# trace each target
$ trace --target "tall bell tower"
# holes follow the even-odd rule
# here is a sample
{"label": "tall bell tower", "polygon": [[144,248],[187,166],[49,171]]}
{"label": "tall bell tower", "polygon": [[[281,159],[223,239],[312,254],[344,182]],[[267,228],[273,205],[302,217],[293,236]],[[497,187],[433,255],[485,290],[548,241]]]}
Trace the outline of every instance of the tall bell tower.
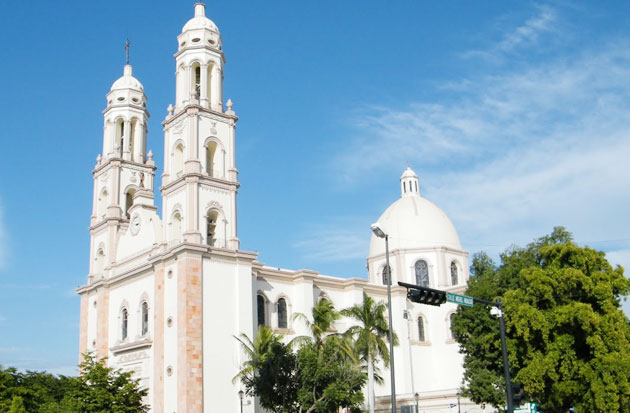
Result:
{"label": "tall bell tower", "polygon": [[163,198],[164,238],[169,244],[181,242],[203,244],[213,247],[234,250],[239,248],[236,221],[236,194],[239,186],[235,164],[235,128],[237,120],[229,99],[224,110],[222,94],[224,57],[221,37],[217,26],[205,16],[205,4],[196,3],[194,17],[185,24],[178,38],[178,50],[175,54],[176,68],[176,87],[175,106],[169,106],[167,117],[163,123],[165,134],[163,185],[161,189]]}
{"label": "tall bell tower", "polygon": [[97,163],[93,172],[94,179],[93,210],[91,217],[91,250],[90,281],[107,276],[108,269],[115,260],[116,254],[116,240],[121,229],[129,227],[129,210],[132,206],[134,196],[139,189],[145,189],[153,191],[154,173],[156,169],[151,154],[146,152],[147,134],[147,123],[150,116],[146,108],[146,98],[142,84],[133,75],[133,70],[128,60],[123,70],[123,76],[114,82],[107,96],[107,105],[104,111],[103,149],[102,154],[97,157]]}

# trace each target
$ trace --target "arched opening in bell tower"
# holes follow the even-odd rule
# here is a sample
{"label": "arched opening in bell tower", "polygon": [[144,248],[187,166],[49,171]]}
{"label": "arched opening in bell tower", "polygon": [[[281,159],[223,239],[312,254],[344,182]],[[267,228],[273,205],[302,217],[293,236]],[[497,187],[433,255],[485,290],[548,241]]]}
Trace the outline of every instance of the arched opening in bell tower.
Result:
{"label": "arched opening in bell tower", "polygon": [[131,122],[130,129],[129,152],[130,150],[131,155],[131,159],[134,160],[134,156],[136,147],[136,133],[137,119],[133,118]]}
{"label": "arched opening in bell tower", "polygon": [[135,188],[130,188],[126,191],[125,198],[125,208],[124,212],[127,219],[131,218],[130,217],[129,209],[133,206],[133,198],[136,192]]}
{"label": "arched opening in bell tower", "polygon": [[207,215],[206,218],[207,225],[206,226],[207,229],[206,238],[207,245],[216,246],[217,242],[217,224],[219,215],[218,211],[214,210],[210,210]]}
{"label": "arched opening in bell tower", "polygon": [[214,65],[212,64],[208,64],[206,68],[207,72],[206,78],[207,80],[205,87],[205,89],[209,107],[212,107],[212,85],[214,80],[213,79],[213,69]]}
{"label": "arched opening in bell tower", "polygon": [[206,171],[209,176],[214,177],[218,176],[218,171],[216,168],[216,160],[215,160],[217,149],[217,143],[212,141],[207,144],[206,149]]}
{"label": "arched opening in bell tower", "polygon": [[123,153],[124,147],[124,143],[125,125],[124,120],[121,118],[116,121],[116,134],[115,141],[118,146],[119,150],[119,154],[121,158]]}
{"label": "arched opening in bell tower", "polygon": [[105,254],[102,248],[99,248],[95,257],[94,262],[94,273],[97,274],[102,274],[104,270],[105,264]]}
{"label": "arched opening in bell tower", "polygon": [[104,219],[106,218],[109,194],[108,193],[107,188],[103,188],[99,195],[97,207],[97,219]]}
{"label": "arched opening in bell tower", "polygon": [[195,97],[195,100],[199,100],[201,95],[201,65],[197,62],[192,65],[192,82],[191,89]]}
{"label": "arched opening in bell tower", "polygon": [[172,164],[173,175],[177,177],[181,176],[183,172],[184,156],[184,148],[183,143],[179,142],[175,147],[172,155],[173,159]]}
{"label": "arched opening in bell tower", "polygon": [[180,212],[176,210],[173,215],[169,224],[169,241],[181,241],[182,225],[182,216]]}

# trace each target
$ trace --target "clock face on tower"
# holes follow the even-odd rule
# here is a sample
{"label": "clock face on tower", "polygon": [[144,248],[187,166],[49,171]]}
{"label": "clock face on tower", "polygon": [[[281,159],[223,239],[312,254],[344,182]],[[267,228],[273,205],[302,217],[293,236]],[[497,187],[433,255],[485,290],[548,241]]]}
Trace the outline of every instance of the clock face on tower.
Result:
{"label": "clock face on tower", "polygon": [[139,215],[138,214],[134,214],[131,219],[130,225],[131,229],[131,234],[133,235],[137,235],[140,229],[141,225],[141,219]]}

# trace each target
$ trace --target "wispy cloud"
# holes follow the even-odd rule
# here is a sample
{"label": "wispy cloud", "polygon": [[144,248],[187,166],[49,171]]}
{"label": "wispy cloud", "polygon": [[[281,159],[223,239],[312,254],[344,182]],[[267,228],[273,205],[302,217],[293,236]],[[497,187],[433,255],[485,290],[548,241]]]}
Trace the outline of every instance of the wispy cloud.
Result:
{"label": "wispy cloud", "polygon": [[522,25],[504,30],[499,40],[494,44],[484,49],[477,49],[468,51],[461,56],[465,58],[478,57],[495,60],[500,58],[505,55],[526,47],[531,47],[537,45],[543,35],[555,30],[555,25],[557,22],[557,11],[548,5],[537,5],[535,15],[527,19]]}
{"label": "wispy cloud", "polygon": [[[400,107],[368,107],[353,120],[357,138],[348,143],[333,159],[332,169],[344,172],[335,176],[346,183],[375,176],[385,170],[399,170],[408,160],[417,167],[424,193],[444,209],[455,222],[466,248],[475,251],[480,249],[500,251],[512,242],[525,243],[550,231],[554,225],[564,225],[575,234],[577,240],[624,238],[630,231],[630,221],[625,210],[630,202],[627,178],[630,172],[630,38],[616,38],[593,49],[527,64],[505,67],[474,79],[466,79],[443,85],[450,91],[449,98],[439,98],[434,102],[413,102]],[[542,7],[539,16],[530,20],[501,43],[505,49],[529,42],[546,30],[555,17],[553,10]],[[368,163],[377,154],[379,163]]]}
{"label": "wispy cloud", "polygon": [[322,261],[344,261],[350,259],[364,258],[368,248],[369,234],[366,237],[365,227],[360,230],[354,230],[341,226],[330,225],[326,227],[315,230],[304,236],[301,240],[294,243],[293,247],[300,252],[304,258]]}

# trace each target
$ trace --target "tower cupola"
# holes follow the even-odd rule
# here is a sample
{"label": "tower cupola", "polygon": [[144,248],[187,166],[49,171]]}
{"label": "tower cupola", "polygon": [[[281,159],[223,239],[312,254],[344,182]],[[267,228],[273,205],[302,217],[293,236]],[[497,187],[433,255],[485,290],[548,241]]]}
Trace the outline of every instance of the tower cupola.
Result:
{"label": "tower cupola", "polygon": [[103,159],[121,158],[139,163],[144,163],[146,151],[146,128],[149,116],[146,106],[147,100],[142,83],[133,76],[133,67],[127,62],[123,71],[123,75],[112,84],[110,91],[107,95],[107,106],[103,113],[105,122],[104,134]]}
{"label": "tower cupola", "polygon": [[217,26],[205,14],[205,5],[200,2],[195,4],[194,15],[183,27],[182,32],[178,37],[178,50],[175,55],[176,61],[176,95],[175,112],[178,112],[188,105],[197,105],[218,112],[223,112],[222,94],[223,74],[223,65],[225,61],[222,49],[222,40]]}
{"label": "tower cupola", "polygon": [[210,47],[212,48],[221,49],[221,39],[219,30],[215,23],[205,15],[205,4],[200,2],[195,4],[194,17],[187,22],[182,28],[182,32],[178,37],[179,46],[178,51],[187,48]]}
{"label": "tower cupola", "polygon": [[125,64],[123,72],[123,76],[118,79],[113,83],[107,96],[108,107],[119,105],[134,105],[140,107],[146,107],[146,98],[143,86],[139,80],[133,76],[133,67],[129,64]]}
{"label": "tower cupola", "polygon": [[401,185],[401,197],[412,196],[419,196],[419,192],[418,177],[416,173],[408,166],[403,173],[400,179]]}

